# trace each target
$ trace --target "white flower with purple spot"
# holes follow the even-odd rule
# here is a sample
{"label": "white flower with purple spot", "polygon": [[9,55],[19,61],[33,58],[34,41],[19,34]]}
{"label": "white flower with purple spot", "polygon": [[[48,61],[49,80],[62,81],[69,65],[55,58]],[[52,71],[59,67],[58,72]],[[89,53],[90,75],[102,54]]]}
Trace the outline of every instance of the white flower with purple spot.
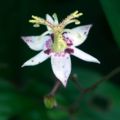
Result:
{"label": "white flower with purple spot", "polygon": [[34,24],[34,27],[39,27],[40,25],[44,25],[47,27],[47,31],[42,34],[43,35],[37,36],[32,36],[22,37],[22,38],[25,42],[32,50],[41,51],[41,52],[23,64],[22,67],[27,66],[31,66],[36,65],[43,62],[44,61],[49,58],[51,58],[51,63],[52,69],[57,79],[60,80],[63,85],[66,86],[68,78],[69,78],[71,71],[71,60],[70,55],[73,55],[85,61],[90,62],[100,63],[99,60],[98,60],[92,56],[84,52],[77,48],[75,47],[81,45],[86,39],[88,35],[90,29],[92,25],[89,25],[79,26],[72,29],[65,29],[66,26],[71,23],[80,24],[80,22],[77,18],[82,15],[82,13],[78,13],[78,11],[75,11],[66,18],[60,23],[58,23],[58,19],[56,14],[53,14],[52,18],[51,16],[47,14],[46,16],[46,20],[42,18],[36,16],[32,16],[33,19],[28,22],[30,22]]}

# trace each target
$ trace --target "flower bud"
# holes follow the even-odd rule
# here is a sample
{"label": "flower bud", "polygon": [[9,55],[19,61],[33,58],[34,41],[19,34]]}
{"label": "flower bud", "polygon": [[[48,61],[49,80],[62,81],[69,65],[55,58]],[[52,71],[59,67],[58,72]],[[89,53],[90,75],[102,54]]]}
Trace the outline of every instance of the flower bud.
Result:
{"label": "flower bud", "polygon": [[55,98],[53,97],[55,96],[47,95],[49,96],[45,96],[44,99],[44,103],[46,107],[46,108],[51,109],[57,106],[57,103]]}

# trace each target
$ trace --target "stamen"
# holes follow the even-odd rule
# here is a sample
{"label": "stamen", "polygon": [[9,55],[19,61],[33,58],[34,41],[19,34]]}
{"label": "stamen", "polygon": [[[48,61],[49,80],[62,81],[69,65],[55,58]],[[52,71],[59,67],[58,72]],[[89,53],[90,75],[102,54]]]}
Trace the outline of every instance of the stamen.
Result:
{"label": "stamen", "polygon": [[[82,15],[84,14],[82,13],[78,13],[80,12],[76,11],[72,13],[65,19],[64,19],[62,23],[58,24],[54,25],[56,24],[53,24],[46,20],[40,17],[34,16],[31,17],[34,19],[28,21],[32,23],[36,26],[34,27],[39,27],[40,24],[45,25],[51,28],[51,32],[52,34],[50,35],[53,43],[50,47],[52,50],[53,51],[58,53],[61,52],[65,51],[69,53],[73,52],[73,50],[71,49],[65,49],[69,46],[73,45],[72,41],[68,38],[68,41],[66,38],[64,39],[63,33],[65,26],[69,24],[74,22],[76,24],[80,24],[80,21],[77,19],[75,19]],[[56,21],[57,23],[57,15],[55,14],[53,15],[54,21],[54,22]],[[48,50],[46,51],[44,51],[48,54],[49,54],[49,50]],[[47,46],[48,49],[49,49],[48,47],[48,43]]]}
{"label": "stamen", "polygon": [[72,19],[74,20],[70,20],[66,25],[73,23],[77,24],[76,25],[80,24],[80,21],[76,19]]}
{"label": "stamen", "polygon": [[34,18],[28,21],[31,23],[33,23],[35,27],[39,27],[40,25],[40,24],[48,26],[52,29],[53,29],[54,25],[49,22],[46,20],[40,17],[39,17],[32,15],[32,18]]}
{"label": "stamen", "polygon": [[65,18],[61,24],[61,25],[63,28],[67,25],[71,23],[75,22],[75,24],[80,24],[80,21],[74,18],[77,18],[83,15],[83,13],[78,13],[80,12],[76,11],[72,13],[66,18]]}

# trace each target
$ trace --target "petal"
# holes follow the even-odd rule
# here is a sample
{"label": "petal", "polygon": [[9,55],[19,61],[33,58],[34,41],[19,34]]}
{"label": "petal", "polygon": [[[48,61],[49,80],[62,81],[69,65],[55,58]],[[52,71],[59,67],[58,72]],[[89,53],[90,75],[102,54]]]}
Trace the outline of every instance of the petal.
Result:
{"label": "petal", "polygon": [[[52,24],[54,24],[54,21],[52,17],[48,14],[46,14],[46,20]],[[47,26],[46,26],[48,30],[51,30],[51,28]]]}
{"label": "petal", "polygon": [[58,23],[58,18],[56,13],[55,13],[52,15],[54,19],[54,23],[56,26],[59,22]]}
{"label": "petal", "polygon": [[92,26],[93,25],[86,25],[82,26],[76,27],[70,30],[64,30],[68,33],[65,33],[65,37],[70,39],[73,43],[74,46],[77,46],[82,44],[86,39],[88,35],[89,31]]}
{"label": "petal", "polygon": [[86,39],[90,30],[92,26],[91,24],[89,25],[85,25],[74,28],[72,30],[78,33],[79,35],[80,36],[81,36],[79,41],[81,42],[76,43],[76,47],[77,46],[83,43]]}
{"label": "petal", "polygon": [[73,30],[80,33],[82,35],[83,35],[87,36],[91,27],[92,27],[92,24],[88,24],[90,25],[85,25],[76,27],[71,30]]}
{"label": "petal", "polygon": [[[52,17],[49,14],[46,14],[46,20],[49,21],[51,24],[57,25],[58,24],[58,17],[57,17],[57,14],[55,13],[52,15]],[[47,26],[47,28],[48,30],[51,30],[51,28]],[[52,18],[53,17],[53,18]]]}
{"label": "petal", "polygon": [[45,36],[46,33],[49,33],[47,32],[45,32],[45,33],[40,36],[27,36],[23,37],[25,36],[21,37],[28,46],[33,50],[38,51],[43,49],[44,47],[45,42],[50,39],[52,38],[49,36]]}
{"label": "petal", "polygon": [[66,86],[68,78],[70,74],[71,70],[71,60],[69,54],[65,54],[64,56],[57,56],[54,54],[52,54],[51,59],[51,63],[53,71],[55,75],[58,79],[59,80],[60,80],[63,85]]}
{"label": "petal", "polygon": [[50,55],[44,53],[44,51],[41,52],[29,60],[25,62],[22,66],[22,67],[27,66],[33,66],[41,63],[46,60],[46,59],[50,57]]}
{"label": "petal", "polygon": [[48,14],[46,14],[46,20],[52,24],[54,24],[54,21],[52,17]]}
{"label": "petal", "polygon": [[79,58],[80,59],[84,60],[85,61],[90,62],[99,63],[100,65],[100,61],[94,57],[84,52],[79,49],[75,48],[73,48],[74,52],[72,53],[71,54]]}

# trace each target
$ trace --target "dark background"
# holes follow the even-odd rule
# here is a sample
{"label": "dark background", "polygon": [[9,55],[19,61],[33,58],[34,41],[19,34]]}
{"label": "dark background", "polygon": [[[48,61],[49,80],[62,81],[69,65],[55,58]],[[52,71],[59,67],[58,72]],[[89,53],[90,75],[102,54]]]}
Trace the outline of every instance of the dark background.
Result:
{"label": "dark background", "polygon": [[[119,37],[120,26],[119,19],[120,21],[119,8],[120,2],[117,0],[50,0],[17,0],[19,1],[11,0],[2,0],[0,4],[0,120],[67,120],[119,120],[120,118],[119,113],[120,115],[120,68],[119,70],[120,64],[120,35]],[[76,102],[81,93],[76,88],[74,84],[70,78],[66,88],[62,87],[60,89],[56,95],[56,99],[58,104],[63,107],[49,110],[45,107],[43,101],[43,97],[50,92],[54,84],[55,80],[51,67],[50,63],[50,59],[39,65],[33,67],[29,67],[21,68],[22,64],[33,56],[37,54],[37,52],[30,50],[26,44],[22,41],[21,36],[35,35],[39,35],[47,29],[43,26],[39,28],[34,28],[28,22],[32,15],[36,15],[45,18],[45,14],[48,13],[51,15],[56,12],[60,21],[72,12],[76,11],[74,10],[78,10],[84,13],[84,15],[80,17],[81,25],[94,24],[85,43],[79,46],[80,49],[92,55],[97,58],[101,61],[100,65],[92,63],[88,63],[78,59],[72,56],[72,71],[71,75],[75,73],[78,77],[77,79],[83,88],[86,88],[93,85],[97,81],[101,79],[105,82],[98,84],[96,89],[84,94],[80,101]],[[79,104],[75,108],[71,108],[71,103]],[[74,25],[69,26],[74,28]]]}

